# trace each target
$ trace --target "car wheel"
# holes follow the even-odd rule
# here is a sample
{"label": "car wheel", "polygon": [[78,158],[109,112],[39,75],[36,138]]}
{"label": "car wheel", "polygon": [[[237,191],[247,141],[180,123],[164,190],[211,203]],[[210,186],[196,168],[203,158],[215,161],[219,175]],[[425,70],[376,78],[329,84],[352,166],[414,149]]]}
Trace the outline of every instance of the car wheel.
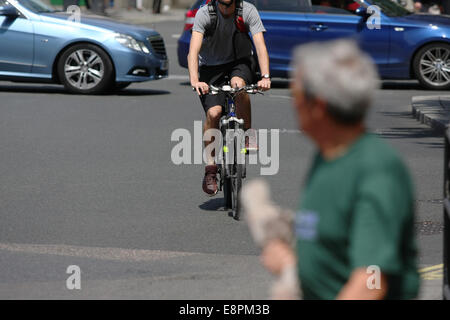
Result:
{"label": "car wheel", "polygon": [[63,53],[58,62],[58,75],[67,90],[71,92],[85,94],[102,92],[109,87],[113,80],[113,67],[110,57],[100,48],[91,44],[79,44],[68,48]]}
{"label": "car wheel", "polygon": [[440,90],[445,90],[450,89],[450,45],[442,43],[437,43],[428,45],[419,50],[414,59],[413,65],[416,77],[423,86],[429,89]]}

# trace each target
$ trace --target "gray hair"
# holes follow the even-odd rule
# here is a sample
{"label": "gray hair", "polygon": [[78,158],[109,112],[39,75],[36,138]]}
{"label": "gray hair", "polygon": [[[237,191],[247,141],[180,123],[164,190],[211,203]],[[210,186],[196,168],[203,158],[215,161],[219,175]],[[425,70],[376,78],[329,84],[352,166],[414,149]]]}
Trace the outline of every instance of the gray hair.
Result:
{"label": "gray hair", "polygon": [[371,58],[360,50],[353,40],[335,40],[334,41],[310,43],[299,47],[294,51],[293,78],[300,82],[307,98],[322,98],[327,104],[327,110],[337,121],[345,123],[354,123],[363,119],[372,101],[375,90],[378,88],[379,80],[378,74]]}

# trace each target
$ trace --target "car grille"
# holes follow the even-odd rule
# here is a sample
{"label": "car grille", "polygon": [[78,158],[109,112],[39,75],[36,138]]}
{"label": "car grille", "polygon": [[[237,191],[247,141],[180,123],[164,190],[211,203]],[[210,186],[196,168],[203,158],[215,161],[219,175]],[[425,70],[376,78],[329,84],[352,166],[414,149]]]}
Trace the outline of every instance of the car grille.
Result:
{"label": "car grille", "polygon": [[166,51],[164,41],[161,36],[151,36],[153,37],[149,37],[148,40],[150,43],[153,49],[154,53],[163,57],[166,58]]}

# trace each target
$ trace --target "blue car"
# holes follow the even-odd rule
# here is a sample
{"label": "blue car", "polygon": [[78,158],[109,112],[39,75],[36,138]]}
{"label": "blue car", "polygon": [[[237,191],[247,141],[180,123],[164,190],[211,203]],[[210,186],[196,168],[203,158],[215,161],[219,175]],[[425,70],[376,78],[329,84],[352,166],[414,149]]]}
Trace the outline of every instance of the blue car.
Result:
{"label": "blue car", "polygon": [[[390,0],[247,0],[257,7],[267,31],[265,36],[270,58],[271,75],[275,77],[288,78],[292,51],[295,46],[312,41],[320,41],[341,38],[354,38],[362,49],[372,57],[378,68],[380,75],[383,79],[417,79],[425,88],[443,90],[450,88],[450,16],[442,15],[414,14]],[[178,58],[180,66],[187,67],[187,57],[194,18],[198,9],[205,4],[207,0],[198,0],[187,13],[184,31],[178,42]]]}
{"label": "blue car", "polygon": [[151,29],[120,23],[98,16],[92,17],[58,12],[38,0],[0,0],[0,80],[23,82],[43,82],[63,84],[69,91],[82,94],[95,93],[115,88],[120,90],[131,83],[164,78],[168,76],[168,61],[164,42],[160,34]]}

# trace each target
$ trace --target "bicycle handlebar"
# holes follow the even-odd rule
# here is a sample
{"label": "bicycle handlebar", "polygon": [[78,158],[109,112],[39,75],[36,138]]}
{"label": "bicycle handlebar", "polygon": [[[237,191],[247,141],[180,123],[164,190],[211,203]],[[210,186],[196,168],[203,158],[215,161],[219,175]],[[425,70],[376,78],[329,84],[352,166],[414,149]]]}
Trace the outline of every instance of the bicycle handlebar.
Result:
{"label": "bicycle handlebar", "polygon": [[[216,87],[212,85],[209,86],[210,90],[208,94],[212,95],[216,95],[220,92],[224,92],[232,94],[236,94],[240,92],[245,91],[250,94],[263,94],[263,91],[259,90],[257,84],[253,84],[251,85],[246,86],[239,88],[233,88],[229,85],[224,85],[221,87]],[[193,91],[196,91],[195,87],[194,89],[193,87]]]}

